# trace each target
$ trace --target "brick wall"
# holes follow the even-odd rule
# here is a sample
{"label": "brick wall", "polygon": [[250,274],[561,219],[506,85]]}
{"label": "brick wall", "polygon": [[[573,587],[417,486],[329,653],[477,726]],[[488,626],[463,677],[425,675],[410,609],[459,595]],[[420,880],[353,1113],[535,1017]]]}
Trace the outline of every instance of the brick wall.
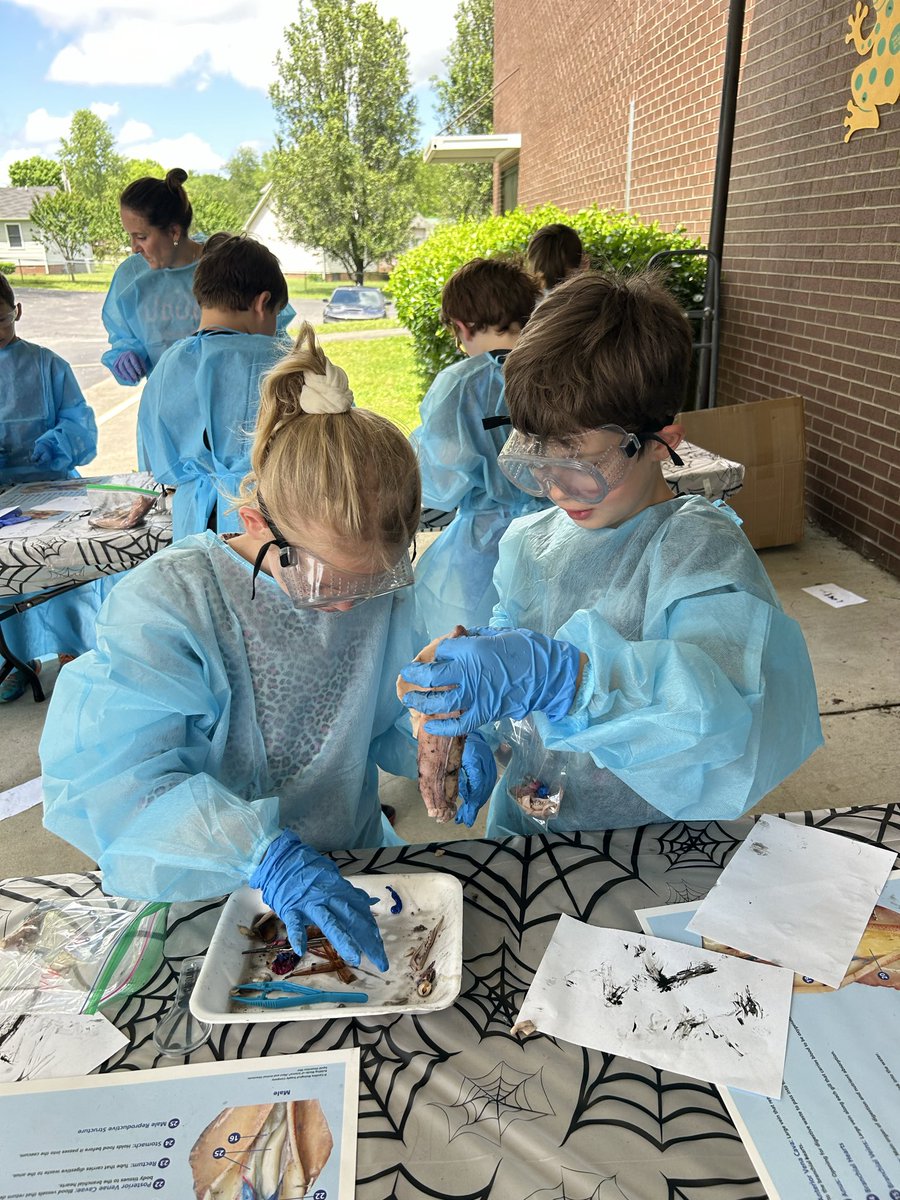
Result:
{"label": "brick wall", "polygon": [[[844,41],[851,0],[749,0],[726,237],[720,403],[734,403],[799,392],[806,401],[808,452],[807,489],[811,517],[900,575],[900,329],[900,242],[896,212],[900,194],[900,105],[881,107],[881,129],[860,131],[845,145],[842,122],[851,79],[863,60]],[[624,206],[629,100],[636,103],[630,209],[670,227],[680,222],[703,238],[708,229],[727,11],[727,0],[714,0],[703,8],[684,0],[630,12],[603,0],[495,0],[495,129],[522,134],[518,201],[527,207],[551,201],[570,211],[593,202],[612,207]]]}
{"label": "brick wall", "polygon": [[[708,231],[728,5],[726,0],[713,0],[701,6],[694,0],[669,0],[665,5],[624,7],[599,0],[495,0],[495,130],[523,134],[520,159],[519,202],[528,208],[549,201],[571,211],[592,203],[620,209],[625,205],[627,142],[630,100],[636,101],[629,209],[670,228],[681,222],[694,234],[705,237]],[[748,27],[753,0],[748,0]]]}
{"label": "brick wall", "polygon": [[900,243],[897,221],[900,192],[900,106],[881,108],[881,129],[858,131],[846,145],[842,123],[851,82],[862,60],[844,40],[852,0],[757,0],[741,81],[725,247],[724,316],[719,403],[741,402],[796,392],[805,397],[808,441],[807,501],[813,519],[900,575],[900,293]]}

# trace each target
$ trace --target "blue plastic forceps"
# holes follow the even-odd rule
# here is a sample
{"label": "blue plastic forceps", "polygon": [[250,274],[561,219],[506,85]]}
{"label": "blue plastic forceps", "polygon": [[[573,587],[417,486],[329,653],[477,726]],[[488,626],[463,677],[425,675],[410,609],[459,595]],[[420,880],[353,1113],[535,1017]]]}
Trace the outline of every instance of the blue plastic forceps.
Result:
{"label": "blue plastic forceps", "polygon": [[[328,1002],[337,1003],[364,1004],[368,1002],[368,994],[360,992],[349,992],[327,991],[292,983],[288,981],[273,980],[262,982],[246,982],[231,989],[231,997],[237,1003],[264,1009],[277,1009],[302,1006]],[[272,993],[287,993],[276,996]]]}

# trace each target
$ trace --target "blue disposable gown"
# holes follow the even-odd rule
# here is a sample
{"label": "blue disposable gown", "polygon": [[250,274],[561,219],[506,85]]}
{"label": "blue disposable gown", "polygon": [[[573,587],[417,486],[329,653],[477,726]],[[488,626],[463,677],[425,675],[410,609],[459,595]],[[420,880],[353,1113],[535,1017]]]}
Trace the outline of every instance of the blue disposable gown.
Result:
{"label": "blue disposable gown", "polygon": [[139,461],[142,469],[149,470],[157,481],[177,488],[173,500],[173,540],[206,530],[212,513],[217,511],[217,532],[238,532],[241,527],[237,513],[229,513],[230,501],[250,467],[250,437],[257,421],[260,376],[272,367],[284,350],[277,338],[225,330],[203,330],[167,349],[141,395],[138,419]]}
{"label": "blue disposable gown", "polygon": [[[115,374],[115,362],[122,353],[131,350],[142,359],[149,376],[167,348],[196,330],[200,321],[200,309],[191,291],[198,260],[183,267],[151,269],[142,255],[132,254],[119,265],[114,274],[102,311],[102,320],[109,336],[110,348],[100,358],[121,385],[133,386]],[[288,325],[297,313],[289,303],[278,316],[278,328],[284,336]]]}
{"label": "blue disposable gown", "polygon": [[[0,486],[23,482],[77,477],[76,466],[88,463],[96,456],[97,432],[93,412],[86,402],[69,364],[51,350],[18,338],[0,351]],[[94,623],[102,598],[111,585],[109,581],[95,581],[4,621],[3,634],[14,655],[25,660],[60,653],[80,654],[94,644]],[[47,448],[51,455],[50,465],[36,466],[31,460],[37,445]],[[31,594],[0,598],[0,608],[29,599]]]}
{"label": "blue disposable gown", "polygon": [[290,828],[320,851],[398,843],[380,813],[377,767],[415,777],[416,755],[406,712],[395,696],[396,676],[421,642],[409,619],[415,605],[409,591],[376,598],[343,614],[296,609],[272,577],[261,575],[251,600],[251,567],[220,539],[209,532],[186,539],[137,567],[111,594],[98,619],[98,649],[62,670],[41,743],[46,826],[100,863],[106,892],[130,897],[193,900],[226,893],[247,880],[280,828]]}
{"label": "blue disposable gown", "polygon": [[525,777],[539,778],[553,791],[562,767],[566,773],[560,813],[549,821],[551,831],[589,830],[640,825],[671,817],[689,820],[730,819],[739,816],[797,768],[822,743],[815,682],[800,626],[783,612],[761,564],[731,512],[700,497],[683,497],[651,506],[615,528],[586,531],[557,509],[515,521],[501,543],[496,579],[500,599],[492,624],[532,629],[574,644],[588,656],[591,665],[569,716],[552,724],[543,713],[534,713],[491,800],[488,835],[536,833],[545,828],[523,812],[509,794]]}
{"label": "blue disposable gown", "polygon": [[[18,338],[0,351],[0,485],[34,480],[75,478],[74,467],[90,462],[96,456],[97,432],[93,412],[86,402],[69,364],[51,350]],[[50,466],[37,466],[31,461],[37,446],[46,448],[51,454]]]}
{"label": "blue disposable gown", "polygon": [[546,507],[547,500],[527,495],[504,477],[497,464],[498,455],[508,437],[508,427],[484,430],[482,418],[506,414],[501,359],[490,352],[452,364],[438,375],[421,403],[421,426],[411,434],[418,456],[422,479],[423,507],[447,511],[458,508],[454,519],[425,552],[416,570],[416,590],[421,619],[430,639],[448,632],[457,624],[468,626],[488,625],[497,596],[492,580],[500,539],[513,518]]}

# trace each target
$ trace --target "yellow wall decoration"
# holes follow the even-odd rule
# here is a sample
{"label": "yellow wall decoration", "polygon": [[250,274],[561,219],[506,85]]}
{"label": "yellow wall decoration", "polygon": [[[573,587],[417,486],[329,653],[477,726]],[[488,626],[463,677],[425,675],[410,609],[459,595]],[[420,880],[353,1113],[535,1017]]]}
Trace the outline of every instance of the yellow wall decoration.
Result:
{"label": "yellow wall decoration", "polygon": [[847,17],[851,32],[845,35],[845,43],[852,43],[859,56],[870,56],[855,69],[851,78],[852,99],[847,104],[848,116],[844,117],[843,124],[848,128],[843,138],[846,143],[856,131],[863,129],[877,129],[880,124],[878,104],[894,104],[900,96],[900,14],[898,8],[899,0],[873,0],[875,25],[867,36],[863,37],[862,26],[870,11],[868,5],[856,2],[854,15]]}

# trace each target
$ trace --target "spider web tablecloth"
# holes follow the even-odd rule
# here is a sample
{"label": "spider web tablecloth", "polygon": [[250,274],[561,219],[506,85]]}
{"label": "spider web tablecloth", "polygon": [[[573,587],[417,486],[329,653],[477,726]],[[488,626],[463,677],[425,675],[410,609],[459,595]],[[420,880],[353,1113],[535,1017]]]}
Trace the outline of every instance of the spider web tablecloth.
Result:
{"label": "spider web tablecloth", "polygon": [[[336,855],[344,873],[440,870],[459,876],[464,888],[464,965],[462,991],[454,1006],[440,1013],[391,1017],[215,1027],[211,1041],[188,1061],[204,1061],[358,1046],[361,1052],[358,1200],[694,1200],[763,1200],[764,1191],[714,1086],[535,1034],[521,1042],[508,1032],[561,912],[598,925],[638,930],[634,909],[703,897],[753,824],[745,819],[727,823],[676,822],[637,829],[495,841],[475,840]],[[150,984],[111,1015],[132,1042],[102,1070],[136,1070],[173,1062],[156,1055],[151,1038],[157,1019],[171,1001],[182,958],[205,952],[221,903],[172,906],[164,963]],[[900,810],[891,806],[795,814],[788,818],[896,849],[900,848]],[[96,875],[5,882],[0,887],[0,919],[8,921],[22,903],[39,896],[89,893],[97,887]]]}
{"label": "spider web tablecloth", "polygon": [[[145,523],[135,529],[104,531],[91,528],[86,515],[71,513],[42,536],[0,539],[0,608],[5,601],[13,602],[19,597],[73,582],[84,582],[128,570],[172,542],[172,513],[159,513],[154,510],[145,517]],[[83,482],[102,482],[105,476]],[[85,511],[91,507],[85,492]],[[72,494],[69,486],[65,494]]]}

